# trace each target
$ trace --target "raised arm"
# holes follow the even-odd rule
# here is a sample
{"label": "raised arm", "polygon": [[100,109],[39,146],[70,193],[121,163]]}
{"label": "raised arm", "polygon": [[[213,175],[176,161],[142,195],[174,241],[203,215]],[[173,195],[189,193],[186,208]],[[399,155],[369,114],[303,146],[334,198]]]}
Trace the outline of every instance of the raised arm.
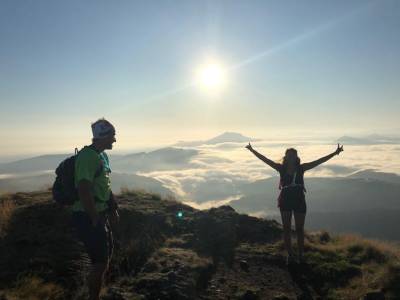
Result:
{"label": "raised arm", "polygon": [[317,160],[307,163],[303,163],[302,166],[304,171],[306,171],[316,167],[317,166],[327,161],[336,155],[340,155],[338,154],[343,151],[343,144],[341,147],[338,143],[337,149],[332,153]]}
{"label": "raised arm", "polygon": [[278,171],[281,165],[280,164],[273,161],[269,159],[252,148],[251,144],[250,143],[245,147],[251,152],[258,158],[274,169]]}

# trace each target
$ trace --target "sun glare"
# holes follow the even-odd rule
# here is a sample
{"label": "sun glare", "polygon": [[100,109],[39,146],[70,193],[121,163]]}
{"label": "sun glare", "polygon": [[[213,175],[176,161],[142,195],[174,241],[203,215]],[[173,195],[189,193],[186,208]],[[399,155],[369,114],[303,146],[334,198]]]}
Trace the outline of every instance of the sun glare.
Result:
{"label": "sun glare", "polygon": [[214,63],[208,63],[199,68],[197,76],[197,80],[198,84],[207,89],[214,89],[221,88],[225,83],[226,77],[225,72],[223,68],[220,64]]}

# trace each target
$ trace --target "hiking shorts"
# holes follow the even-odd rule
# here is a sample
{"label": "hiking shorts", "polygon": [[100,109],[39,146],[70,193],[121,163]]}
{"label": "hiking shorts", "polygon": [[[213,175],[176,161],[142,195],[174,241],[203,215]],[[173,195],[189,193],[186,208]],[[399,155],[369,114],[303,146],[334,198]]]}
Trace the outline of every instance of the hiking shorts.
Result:
{"label": "hiking shorts", "polygon": [[295,213],[301,213],[306,214],[306,203],[304,194],[301,190],[301,194],[299,191],[292,191],[289,189],[284,189],[283,191],[282,189],[279,199],[279,205],[280,211],[286,212],[288,211],[292,211]]}
{"label": "hiking shorts", "polygon": [[83,243],[86,249],[91,260],[92,264],[100,263],[104,263],[108,262],[112,255],[113,247],[113,241],[112,232],[108,221],[105,217],[103,221],[99,221],[97,225],[93,226],[90,218],[88,214],[84,212],[73,212],[73,222],[75,226],[77,231],[78,237]]}

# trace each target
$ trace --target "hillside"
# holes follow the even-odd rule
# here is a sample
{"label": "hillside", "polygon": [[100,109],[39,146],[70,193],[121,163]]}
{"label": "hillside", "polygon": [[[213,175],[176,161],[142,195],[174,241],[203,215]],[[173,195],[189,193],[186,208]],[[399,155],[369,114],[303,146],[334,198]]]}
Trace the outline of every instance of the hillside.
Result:
{"label": "hillside", "polygon": [[[347,177],[325,178],[312,177],[306,179],[306,192],[308,218],[307,223],[310,229],[325,229],[336,232],[355,232],[369,238],[376,238],[388,240],[399,240],[400,234],[400,229],[397,225],[400,208],[399,196],[400,192],[400,176],[394,174],[366,171],[355,173]],[[261,216],[270,216],[279,214],[277,207],[277,197],[279,193],[277,176],[242,185],[241,190],[242,195],[240,199],[231,201],[230,205],[239,212]]]}
{"label": "hillside", "polygon": [[[306,251],[306,264],[286,267],[281,241],[281,226],[274,221],[260,219],[237,213],[228,206],[199,211],[175,201],[162,199],[157,195],[140,192],[126,192],[118,197],[121,207],[121,221],[115,233],[116,245],[112,266],[103,295],[103,300],[154,299],[359,299],[384,299],[400,299],[400,278],[399,251],[395,246],[351,236],[332,237],[327,233],[307,233]],[[0,299],[12,300],[17,299],[85,299],[86,293],[82,285],[88,265],[88,259],[80,243],[76,242],[69,221],[69,211],[53,204],[49,191],[11,194],[0,198]]]}

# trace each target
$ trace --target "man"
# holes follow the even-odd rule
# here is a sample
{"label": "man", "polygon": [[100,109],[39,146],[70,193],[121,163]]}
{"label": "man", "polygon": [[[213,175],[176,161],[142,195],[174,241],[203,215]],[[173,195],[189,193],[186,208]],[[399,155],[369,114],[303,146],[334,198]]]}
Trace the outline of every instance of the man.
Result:
{"label": "man", "polygon": [[109,221],[114,224],[119,218],[116,204],[111,191],[109,175],[111,171],[108,157],[104,150],[111,149],[115,140],[115,128],[111,123],[104,119],[100,119],[91,125],[93,137],[91,146],[86,146],[79,152],[75,162],[75,185],[78,192],[79,198],[74,204],[72,208],[74,222],[77,228],[79,238],[81,239],[85,246],[92,263],[91,269],[88,277],[89,295],[89,300],[99,300],[99,295],[104,279],[104,275],[108,269],[110,260],[112,255],[113,245],[112,233]]}

